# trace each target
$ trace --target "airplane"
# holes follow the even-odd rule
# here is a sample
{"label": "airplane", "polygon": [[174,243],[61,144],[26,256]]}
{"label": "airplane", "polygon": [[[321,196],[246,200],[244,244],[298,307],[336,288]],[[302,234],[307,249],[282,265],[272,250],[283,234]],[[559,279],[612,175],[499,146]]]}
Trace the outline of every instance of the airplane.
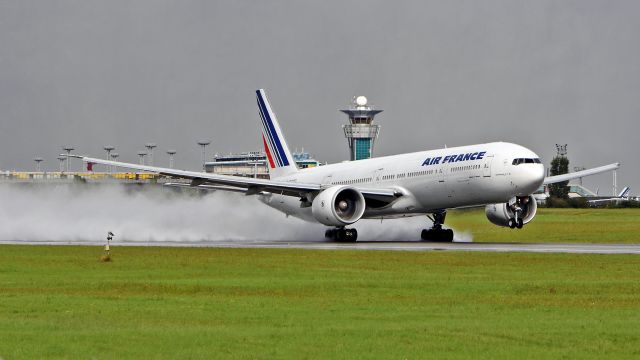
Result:
{"label": "airplane", "polygon": [[267,158],[270,179],[251,178],[181,170],[113,161],[78,155],[70,155],[89,163],[120,167],[155,173],[166,176],[191,180],[189,186],[198,188],[241,192],[247,195],[257,195],[261,202],[291,216],[328,226],[324,236],[333,241],[356,242],[358,230],[348,227],[363,219],[390,219],[426,215],[433,224],[421,231],[421,238],[426,241],[452,242],[454,237],[453,231],[444,227],[447,210],[483,206],[488,220],[495,225],[519,229],[533,220],[538,206],[532,195],[541,185],[565,181],[617,169],[617,163],[563,175],[545,177],[544,166],[534,152],[520,145],[504,142],[497,142],[424,151],[345,162],[304,169],[297,168],[274,111],[263,89],[258,89],[256,95],[262,130],[262,139]]}
{"label": "airplane", "polygon": [[591,205],[598,205],[604,203],[618,203],[621,201],[628,201],[631,199],[630,194],[630,187],[626,186],[616,197],[607,198],[603,198],[591,200],[586,201]]}

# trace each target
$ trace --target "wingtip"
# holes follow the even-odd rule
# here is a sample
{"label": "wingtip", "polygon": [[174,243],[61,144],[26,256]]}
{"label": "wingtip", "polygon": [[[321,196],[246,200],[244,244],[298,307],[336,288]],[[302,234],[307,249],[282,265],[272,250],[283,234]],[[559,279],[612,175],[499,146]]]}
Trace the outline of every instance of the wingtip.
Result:
{"label": "wingtip", "polygon": [[76,158],[81,159],[83,159],[87,156],[82,155],[70,154],[59,154],[59,156],[64,157]]}

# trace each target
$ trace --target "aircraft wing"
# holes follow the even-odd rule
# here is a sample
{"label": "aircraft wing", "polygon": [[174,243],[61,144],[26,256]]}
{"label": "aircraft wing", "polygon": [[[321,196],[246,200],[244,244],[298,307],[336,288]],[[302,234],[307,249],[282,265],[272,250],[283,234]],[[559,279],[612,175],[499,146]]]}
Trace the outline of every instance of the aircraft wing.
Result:
{"label": "aircraft wing", "polygon": [[610,202],[616,202],[620,201],[629,200],[629,197],[630,187],[627,186],[620,192],[618,196],[607,198],[601,198],[590,200],[588,200],[588,203],[597,204],[597,203]]}
{"label": "aircraft wing", "polygon": [[[330,186],[311,183],[302,183],[286,181],[279,181],[235,176],[221,175],[203,172],[189,171],[172,169],[106,160],[76,155],[68,155],[71,157],[80,158],[83,162],[97,164],[107,165],[126,168],[160,174],[166,176],[191,180],[190,186],[226,191],[243,192],[248,195],[257,194],[261,192],[268,192],[297,197],[302,197],[309,193],[318,192]],[[382,188],[378,189],[361,187],[354,186],[361,192],[365,198],[384,199],[390,201],[402,195],[396,190],[389,188]]]}
{"label": "aircraft wing", "polygon": [[595,168],[580,171],[561,175],[551,176],[545,178],[543,184],[549,184],[567,181],[597,174],[614,170],[618,169],[620,166],[620,162],[611,164]]}

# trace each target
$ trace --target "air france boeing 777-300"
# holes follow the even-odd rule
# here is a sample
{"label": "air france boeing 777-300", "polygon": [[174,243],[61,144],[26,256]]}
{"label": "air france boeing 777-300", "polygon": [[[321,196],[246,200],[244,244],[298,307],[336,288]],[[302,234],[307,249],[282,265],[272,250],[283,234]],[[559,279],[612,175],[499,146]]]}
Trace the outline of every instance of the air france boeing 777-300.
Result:
{"label": "air france boeing 777-300", "polygon": [[453,241],[453,230],[443,228],[447,209],[484,206],[488,220],[498,226],[521,228],[536,216],[537,204],[532,195],[541,185],[565,181],[619,168],[618,163],[564,175],[545,177],[544,167],[536,154],[523,146],[510,143],[498,142],[425,151],[346,162],[304,169],[297,168],[277,119],[264,91],[256,90],[257,102],[263,133],[263,142],[267,158],[270,179],[248,178],[125,163],[73,155],[88,163],[109,165],[151,172],[172,177],[190,179],[192,187],[243,192],[248,195],[256,195],[264,203],[286,214],[328,226],[325,236],[336,241],[356,241],[357,234],[356,228],[347,228],[361,219],[383,218],[388,219],[426,214],[433,223],[431,227],[422,231],[421,239],[433,241]]}

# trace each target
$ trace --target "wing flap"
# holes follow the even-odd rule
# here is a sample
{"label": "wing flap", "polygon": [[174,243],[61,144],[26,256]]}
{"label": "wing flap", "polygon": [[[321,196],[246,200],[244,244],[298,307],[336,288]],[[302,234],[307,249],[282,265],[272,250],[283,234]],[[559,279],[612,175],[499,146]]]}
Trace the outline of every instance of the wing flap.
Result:
{"label": "wing flap", "polygon": [[164,183],[163,186],[181,188],[185,188],[207,190],[213,191],[220,190],[229,192],[233,192],[246,193],[246,189],[241,188],[237,188],[225,186],[209,185],[205,184],[196,186],[191,186],[190,184],[180,183]]}

